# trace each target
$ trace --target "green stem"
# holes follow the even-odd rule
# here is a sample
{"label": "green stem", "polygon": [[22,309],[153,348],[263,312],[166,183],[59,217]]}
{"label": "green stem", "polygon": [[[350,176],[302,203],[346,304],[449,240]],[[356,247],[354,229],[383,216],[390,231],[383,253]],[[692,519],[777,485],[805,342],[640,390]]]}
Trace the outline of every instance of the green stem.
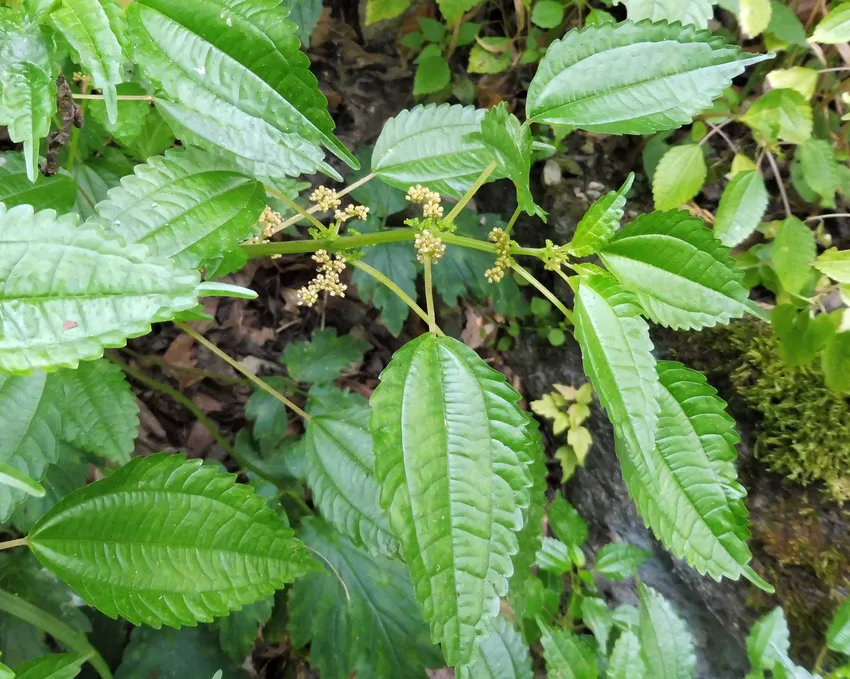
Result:
{"label": "green stem", "polygon": [[[370,173],[345,188],[337,193],[337,196],[341,198],[346,195],[375,178],[375,173]],[[300,221],[303,217],[299,214],[286,220],[276,232],[280,231]],[[311,214],[318,211],[318,206],[314,205],[306,211]]]}
{"label": "green stem", "polygon": [[308,211],[284,194],[272,187],[266,185],[265,187],[266,191],[279,199],[300,215],[300,218],[305,218],[318,228],[321,233],[323,233],[327,230],[324,224],[323,224]]}
{"label": "green stem", "polygon": [[239,462],[233,447],[225,438],[215,423],[189,398],[177,390],[133,368],[115,356],[114,352],[109,352],[106,357],[128,375],[142,384],[165,394],[185,407],[209,432],[213,438],[225,452]]}
{"label": "green stem", "polygon": [[386,275],[362,261],[355,260],[348,263],[354,267],[363,271],[377,280],[391,290],[400,298],[423,320],[427,323],[430,323],[430,319],[427,313],[410,296]]}
{"label": "green stem", "polygon": [[246,368],[240,363],[231,357],[212,342],[183,322],[175,321],[175,325],[192,338],[246,377],[258,387],[282,403],[306,421],[310,420],[311,416],[294,403],[276,391],[254,373]]}
{"label": "green stem", "polygon": [[825,643],[821,649],[815,661],[815,664],[813,670],[816,675],[820,675],[819,674],[822,668],[823,663],[827,657],[828,651],[828,647]]}
{"label": "green stem", "polygon": [[544,295],[570,322],[574,324],[574,318],[572,313],[560,300],[529,272],[519,265],[514,263],[511,268]]}
{"label": "green stem", "polygon": [[113,679],[109,667],[103,658],[84,636],[65,623],[23,599],[6,591],[0,590],[0,610],[20,619],[45,632],[69,649],[88,656],[87,660],[93,667],[102,679]]}
{"label": "green stem", "polygon": [[[154,102],[155,97],[148,95],[117,95],[115,98],[119,101],[143,101]],[[103,95],[78,93],[72,93],[72,98],[78,100],[102,100],[105,98]]]}
{"label": "green stem", "polygon": [[485,169],[475,182],[461,199],[454,207],[444,221],[451,224],[458,215],[497,167],[497,163],[494,159]]}
{"label": "green stem", "polygon": [[435,312],[435,308],[433,294],[432,269],[432,263],[430,254],[424,257],[424,271],[427,314],[429,327],[429,331],[433,333],[437,333],[439,329],[436,323]]}
{"label": "green stem", "polygon": [[505,229],[506,234],[507,232],[509,235],[522,210],[518,205]]}
{"label": "green stem", "polygon": [[17,539],[3,542],[0,542],[0,551],[17,547],[24,546],[28,545],[28,540],[25,536],[24,538]]}

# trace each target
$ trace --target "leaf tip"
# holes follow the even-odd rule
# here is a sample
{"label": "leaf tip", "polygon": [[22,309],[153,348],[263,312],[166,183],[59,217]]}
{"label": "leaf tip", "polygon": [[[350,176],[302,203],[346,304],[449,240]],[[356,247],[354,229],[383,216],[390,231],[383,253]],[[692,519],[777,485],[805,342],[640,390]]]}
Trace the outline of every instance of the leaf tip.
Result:
{"label": "leaf tip", "polygon": [[746,566],[743,571],[744,577],[754,585],[763,591],[769,594],[775,594],[775,588],[758,575],[752,567]]}

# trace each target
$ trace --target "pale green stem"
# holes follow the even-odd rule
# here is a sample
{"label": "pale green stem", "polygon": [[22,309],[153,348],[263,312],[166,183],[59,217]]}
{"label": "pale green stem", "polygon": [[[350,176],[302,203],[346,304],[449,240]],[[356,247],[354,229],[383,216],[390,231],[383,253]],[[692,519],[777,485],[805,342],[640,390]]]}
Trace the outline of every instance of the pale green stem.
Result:
{"label": "pale green stem", "polygon": [[497,167],[497,163],[494,159],[485,169],[468,191],[454,207],[444,221],[451,224],[453,221],[468,203]]}
{"label": "pale green stem", "polygon": [[787,217],[790,218],[792,214],[788,198],[782,178],[775,160],[772,153],[770,151],[766,151],[766,156],[774,173],[775,182],[777,183],[785,212]]}
{"label": "pale green stem", "polygon": [[572,312],[551,292],[529,272],[519,265],[513,262],[512,269],[544,295],[570,322],[574,324],[574,318]]}
{"label": "pale green stem", "polygon": [[231,357],[212,342],[183,322],[175,321],[175,325],[228,364],[246,377],[258,387],[282,403],[307,422],[312,417],[298,406],[271,387],[254,373],[246,368],[240,363]]}
{"label": "pale green stem", "polygon": [[429,328],[432,333],[437,333],[439,329],[436,323],[435,314],[435,308],[433,294],[432,269],[431,255],[425,255],[424,260],[425,288],[427,312]]}
{"label": "pale green stem", "polygon": [[850,218],[850,213],[833,213],[829,214],[819,215],[809,217],[804,221],[814,221],[835,218]]}
{"label": "pale green stem", "polygon": [[[338,198],[346,195],[375,178],[375,173],[370,173],[337,193]],[[304,218],[299,214],[286,220],[275,233],[301,221]],[[320,210],[317,204],[307,210],[308,213],[312,214]]]}
{"label": "pale green stem", "polygon": [[510,234],[511,231],[521,212],[521,209],[518,205],[505,229],[506,233]]}
{"label": "pale green stem", "polygon": [[[266,191],[278,198],[299,214],[299,222],[301,218],[305,218],[318,228],[321,233],[325,233],[327,230],[324,224],[323,224],[308,211],[284,194],[270,186],[266,185],[265,187]],[[285,224],[280,228],[285,228]]]}
{"label": "pale green stem", "polygon": [[24,538],[17,539],[3,542],[0,542],[0,551],[28,545],[28,540],[25,536]]}
{"label": "pale green stem", "polygon": [[386,275],[362,261],[355,260],[355,261],[348,262],[354,267],[363,271],[374,278],[392,291],[403,301],[423,320],[427,323],[430,323],[430,319],[426,311],[402,289]]}
{"label": "pale green stem", "polygon": [[[119,101],[144,101],[153,102],[155,98],[150,95],[117,95],[116,98]],[[72,93],[72,98],[79,100],[102,100],[106,97],[102,95],[94,94]]]}

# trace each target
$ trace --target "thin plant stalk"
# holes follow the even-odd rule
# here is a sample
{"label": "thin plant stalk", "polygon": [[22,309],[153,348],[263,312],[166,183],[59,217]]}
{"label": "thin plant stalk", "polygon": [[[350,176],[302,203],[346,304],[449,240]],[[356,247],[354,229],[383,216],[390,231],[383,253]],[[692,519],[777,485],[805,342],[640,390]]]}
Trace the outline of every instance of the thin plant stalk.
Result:
{"label": "thin plant stalk", "polygon": [[406,303],[408,307],[416,313],[421,319],[430,324],[430,319],[428,313],[419,306],[409,295],[387,276],[378,270],[362,261],[357,260],[349,262],[352,266],[365,272],[387,287]]}
{"label": "thin plant stalk", "polygon": [[551,302],[570,322],[574,324],[574,317],[572,313],[560,300],[529,272],[518,264],[514,263],[511,268],[533,286]]}

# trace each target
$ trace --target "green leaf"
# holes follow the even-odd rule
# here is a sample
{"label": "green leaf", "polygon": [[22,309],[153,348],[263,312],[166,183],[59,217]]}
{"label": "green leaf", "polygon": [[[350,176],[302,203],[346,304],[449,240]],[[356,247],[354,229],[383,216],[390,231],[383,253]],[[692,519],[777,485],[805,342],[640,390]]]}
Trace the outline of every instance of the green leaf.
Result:
{"label": "green leaf", "polygon": [[850,283],[850,251],[840,251],[834,247],[827,250],[817,257],[814,263],[815,268],[839,283]]}
{"label": "green leaf", "polygon": [[451,71],[448,64],[442,55],[437,55],[424,58],[418,63],[414,81],[414,95],[419,96],[439,92],[448,86],[451,80]]}
{"label": "green leaf", "polygon": [[75,446],[92,454],[120,463],[129,461],[138,432],[139,424],[139,409],[134,395],[119,368],[108,360],[82,362],[76,370],[61,370],[55,374],[64,396],[62,406],[63,428],[63,438]]}
{"label": "green leaf", "polygon": [[459,19],[468,11],[482,2],[482,0],[437,0],[441,13],[448,24],[453,24]]}
{"label": "green leaf", "polygon": [[575,508],[558,492],[550,505],[547,513],[551,529],[558,538],[569,546],[581,547],[588,540],[588,526]]}
{"label": "green leaf", "polygon": [[12,524],[22,533],[28,533],[37,522],[54,504],[73,491],[85,485],[88,474],[88,463],[80,457],[80,453],[62,440],[57,445],[57,459],[59,463],[50,465],[45,476],[40,481],[46,492],[45,498],[28,498],[22,503],[17,505],[10,519]]}
{"label": "green leaf", "polygon": [[[710,105],[745,67],[769,57],[742,53],[738,47],[726,44],[709,32],[676,25],[625,22],[616,25],[605,24],[572,31],[550,45],[529,87],[526,108],[527,118],[535,122],[568,125],[591,131],[618,134],[643,134],[680,127]],[[622,63],[634,63],[638,59],[647,68],[634,69],[622,68]]]}
{"label": "green leaf", "polygon": [[[58,461],[58,441],[62,435],[62,410],[63,402],[52,378],[40,370],[26,376],[7,376],[0,373],[0,430],[4,433],[0,437],[0,462],[11,467],[39,482],[43,477],[48,465]],[[6,484],[0,484],[0,523],[8,520],[15,506],[25,500],[27,494]]]}
{"label": "green leaf", "polygon": [[762,145],[772,145],[779,141],[784,141],[795,144],[802,144],[811,137],[813,128],[813,116],[811,106],[797,90],[785,88],[770,91],[755,101],[740,119],[752,129],[757,141]]}
{"label": "green leaf", "polygon": [[116,86],[122,82],[124,55],[121,45],[112,25],[122,21],[120,9],[110,0],[62,0],[58,8],[50,13],[50,21],[69,43],[75,54],[75,60],[91,74],[93,86],[102,91],[108,119],[112,123],[118,123],[118,104]]}
{"label": "green leaf", "polygon": [[834,318],[829,314],[821,314],[813,319],[808,309],[798,311],[792,304],[779,304],[771,311],[771,324],[778,343],[778,350],[784,362],[791,368],[810,363],[834,334],[836,330]]}
{"label": "green leaf", "polygon": [[584,257],[595,253],[611,239],[618,228],[623,217],[627,194],[631,188],[634,178],[634,173],[630,173],[628,178],[618,191],[612,191],[595,202],[588,210],[579,223],[570,246],[570,253],[577,257]]}
{"label": "green leaf", "polygon": [[426,41],[433,43],[440,43],[447,34],[447,28],[443,23],[435,19],[426,17],[417,17],[417,21],[421,31]]}
{"label": "green leaf", "polygon": [[296,33],[301,44],[305,47],[309,48],[312,35],[320,20],[323,4],[321,0],[286,0],[284,4],[290,11],[288,19],[296,24],[297,28]]}
{"label": "green leaf", "polygon": [[722,577],[737,579],[742,575],[768,592],[771,588],[748,566],[751,555],[746,543],[749,534],[746,509],[743,502],[746,490],[737,482],[734,461],[736,457],[735,445],[739,440],[732,418],[725,412],[725,404],[707,383],[703,375],[674,362],[658,363],[659,386],[657,394],[661,409],[654,449],[642,450],[626,444],[622,435],[618,435],[617,448],[626,484],[644,521],[675,556],[682,558],[699,572],[718,580]]}
{"label": "green leaf", "polygon": [[657,397],[658,381],[647,324],[640,317],[641,311],[633,294],[628,292],[608,276],[599,275],[580,280],[575,306],[575,336],[581,348],[584,367],[614,427],[636,450],[649,451],[653,449],[658,409]]}
{"label": "green leaf", "polygon": [[274,176],[294,176],[319,170],[338,176],[322,159],[321,144],[355,169],[358,162],[332,134],[334,125],[314,77],[309,71],[309,59],[300,51],[294,24],[285,19],[289,11],[274,0],[198,0],[192,3],[173,3],[166,0],[144,0],[127,8],[129,31],[137,63],[143,66],[145,74],[164,91],[168,99],[157,99],[157,107],[185,142],[220,149],[235,156],[242,166],[254,174]]}
{"label": "green leaf", "polygon": [[327,569],[307,575],[292,586],[290,596],[290,626],[294,647],[300,647],[310,642],[311,666],[319,670],[323,679],[347,679],[354,672],[360,677],[425,677],[425,667],[437,667],[443,664],[438,650],[429,641],[428,630],[421,617],[406,566],[400,562],[371,556],[334,531],[330,525],[315,517],[301,522],[297,537],[322,557],[316,561]]}
{"label": "green leaf", "polygon": [[[147,334],[152,322],[169,320],[175,313],[197,306],[198,273],[176,268],[170,261],[151,258],[146,246],[125,244],[122,238],[110,235],[92,223],[78,226],[76,214],[58,217],[50,210],[34,214],[30,206],[20,206],[7,210],[0,205],[0,370],[19,373],[33,368],[76,367],[79,361],[101,357],[104,347],[123,346],[126,338]],[[25,276],[11,276],[16,272],[26,272]]]}
{"label": "green leaf", "polygon": [[490,636],[482,640],[477,651],[477,657],[473,664],[460,670],[460,679],[533,679],[532,663],[529,651],[520,635],[504,615],[500,615],[493,620],[494,631]]}
{"label": "green leaf", "polygon": [[599,671],[593,652],[584,640],[564,629],[551,629],[539,619],[538,624],[542,633],[541,640],[546,665],[547,675],[551,677],[562,677],[566,679],[598,679]]}
{"label": "green leaf", "polygon": [[366,9],[366,26],[370,25],[380,21],[394,18],[403,13],[411,4],[413,0],[367,0]]}
{"label": "green leaf", "polygon": [[[491,150],[501,166],[504,173],[516,186],[518,206],[531,216],[538,216],[545,221],[546,213],[535,203],[530,188],[530,174],[532,158],[532,136],[530,126],[522,125],[515,115],[508,113],[505,101],[487,111],[481,123],[481,132],[484,143]],[[553,0],[543,0],[552,2],[561,6]]]}
{"label": "green leaf", "polygon": [[768,195],[763,178],[757,170],[746,170],[736,174],[724,190],[717,210],[714,228],[714,235],[723,245],[734,247],[748,238],[758,227],[765,214],[768,203]]}
{"label": "green leaf", "polygon": [[142,627],[134,629],[123,655],[121,664],[115,674],[115,679],[186,679],[190,677],[206,678],[223,669],[223,679],[248,679],[249,675],[228,657],[219,646],[216,636],[207,626],[177,630],[153,630]]}
{"label": "green leaf", "polygon": [[673,147],[663,155],[655,171],[653,182],[653,193],[656,210],[670,210],[688,202],[700,192],[707,176],[707,169],[702,148],[695,143]]}
{"label": "green leaf", "polygon": [[403,111],[386,122],[376,143],[372,157],[372,171],[384,182],[405,191],[412,185],[421,184],[433,190],[459,199],[490,163],[492,155],[479,136],[486,110],[447,104],[439,105],[430,104]]}
{"label": "green leaf", "polygon": [[837,333],[830,339],[825,348],[822,357],[822,366],[826,384],[830,389],[843,394],[850,393],[850,332],[845,331]]}
{"label": "green leaf", "polygon": [[816,244],[814,235],[807,225],[795,217],[788,217],[780,224],[778,232],[773,244],[773,257],[775,271],[784,289],[793,294],[799,294],[809,279],[813,262],[816,256]]}
{"label": "green leaf", "polygon": [[97,205],[98,222],[106,229],[121,235],[130,243],[145,244],[153,256],[171,258],[176,265],[188,268],[200,268],[207,262],[233,248],[248,238],[265,206],[265,192],[262,184],[236,169],[232,163],[205,152],[194,149],[188,151],[175,149],[135,167],[134,174],[123,178],[120,186],[110,190],[107,200]]}
{"label": "green leaf", "polygon": [[[362,261],[386,275],[415,300],[417,296],[416,283],[417,276],[416,253],[409,243],[391,243],[377,245],[366,249]],[[354,271],[352,280],[362,300],[381,310],[381,319],[391,334],[398,337],[411,310],[406,303],[384,285],[359,269]]]}
{"label": "green leaf", "polygon": [[807,41],[806,30],[802,23],[793,10],[784,3],[777,0],[772,0],[771,5],[771,17],[766,32],[784,42],[800,46],[804,46]]}
{"label": "green leaf", "polygon": [[804,98],[808,100],[812,98],[816,89],[819,76],[818,71],[814,69],[800,66],[797,66],[786,69],[776,69],[767,74],[766,80],[772,89],[790,88],[799,92]]}
{"label": "green leaf", "polygon": [[799,163],[803,178],[807,185],[826,201],[833,201],[839,185],[839,177],[835,157],[831,143],[821,139],[810,139],[796,148],[794,161]]}
{"label": "green leaf", "polygon": [[850,41],[850,2],[843,2],[832,9],[820,22],[816,27],[811,39],[812,42],[828,44],[835,44],[844,43]]}
{"label": "green leaf", "polygon": [[119,185],[121,177],[132,174],[135,164],[115,147],[106,147],[100,156],[88,159],[84,162],[76,162],[72,171],[76,184],[76,201],[75,210],[82,220],[86,220],[96,214],[95,209],[97,203],[106,199],[109,189]]}
{"label": "green leaf", "polygon": [[398,543],[391,533],[386,516],[378,505],[379,487],[374,475],[375,457],[372,447],[372,438],[368,430],[369,411],[366,407],[311,418],[306,430],[307,482],[313,492],[316,505],[324,517],[340,532],[356,545],[365,547],[368,551],[392,558],[398,553]]}
{"label": "green leaf", "polygon": [[738,15],[741,29],[745,37],[751,39],[756,37],[765,31],[769,26],[772,13],[772,8],[770,0],[739,0],[739,10]]}
{"label": "green leaf", "polygon": [[696,667],[696,659],[690,633],[685,624],[670,605],[659,593],[639,582],[638,591],[640,602],[640,636],[642,653],[648,676],[654,679],[694,679]]}
{"label": "green leaf", "polygon": [[216,465],[202,465],[200,460],[187,461],[183,455],[160,454],[134,459],[105,479],[79,489],[54,506],[29,533],[29,545],[40,561],[67,582],[87,602],[112,618],[120,616],[135,624],[178,626],[209,620],[264,598],[309,570],[309,557],[292,533],[248,486],[235,484],[234,476],[219,474]]}
{"label": "green leaf", "polygon": [[623,4],[627,6],[629,20],[636,22],[647,19],[654,22],[665,21],[669,23],[680,22],[685,25],[689,24],[701,29],[707,28],[709,20],[713,17],[714,12],[711,0],[617,0],[617,4]]}
{"label": "green leaf", "polygon": [[259,630],[272,616],[274,601],[274,597],[270,597],[246,606],[222,618],[217,622],[220,646],[235,662],[242,663],[249,656],[254,645],[257,640]]}
{"label": "green leaf", "polygon": [[543,537],[541,546],[536,555],[536,563],[539,567],[556,575],[561,575],[572,570],[573,564],[569,547],[560,540],[548,537]]}
{"label": "green leaf", "polygon": [[615,644],[609,660],[607,679],[645,679],[646,667],[642,659],[640,641],[632,631],[627,630],[621,633]]}
{"label": "green leaf", "polygon": [[310,341],[291,343],[286,346],[281,361],[287,368],[291,378],[299,382],[318,383],[332,382],[355,363],[361,362],[366,351],[371,348],[368,342],[354,335],[337,336],[337,331],[333,327],[315,331]]}
{"label": "green leaf", "polygon": [[581,618],[583,623],[592,631],[600,650],[603,654],[607,653],[608,643],[611,631],[614,624],[613,614],[603,599],[592,596],[586,596],[581,599]]}
{"label": "green leaf", "polygon": [[0,462],[0,484],[9,488],[21,491],[27,495],[37,498],[44,498],[46,494],[45,488],[36,481],[13,466]]}
{"label": "green leaf", "polygon": [[0,9],[0,125],[8,126],[8,135],[12,142],[23,143],[24,149],[23,153],[27,175],[31,182],[35,182],[38,175],[39,140],[46,136],[50,130],[51,119],[57,112],[56,100],[57,96],[56,78],[58,73],[56,61],[53,57],[47,28],[38,24],[37,20],[27,14],[24,7],[12,8],[3,5]]}
{"label": "green leaf", "polygon": [[846,600],[838,610],[830,623],[826,636],[829,648],[845,655],[850,655],[850,600]]}
{"label": "green leaf", "polygon": [[500,37],[487,37],[479,39],[471,48],[467,73],[490,74],[499,73],[509,68],[512,63],[512,42],[510,38]]}
{"label": "green leaf", "polygon": [[760,618],[753,626],[746,641],[747,656],[753,668],[758,669],[772,669],[776,666],[777,662],[781,663],[786,659],[789,648],[789,630],[782,607],[776,607],[769,613]]}
{"label": "green leaf", "polygon": [[34,184],[28,178],[25,158],[22,153],[8,152],[0,155],[0,201],[8,208],[23,204],[32,205],[36,210],[53,209],[60,213],[68,212],[73,208],[76,198],[76,185],[72,176],[64,172],[51,176],[39,175]]}
{"label": "green leaf", "polygon": [[536,25],[544,29],[551,29],[557,27],[563,22],[564,16],[564,8],[562,4],[556,0],[539,0],[534,6],[531,15],[531,21]]}
{"label": "green leaf", "polygon": [[[132,145],[142,133],[148,117],[154,110],[150,101],[140,100],[121,100],[117,101],[118,118],[114,121],[110,120],[105,101],[97,100],[89,101],[86,114],[91,116],[119,143],[124,146]],[[117,94],[123,96],[142,96],[150,94],[149,90],[137,83],[124,83],[117,86]]]}
{"label": "green leaf", "polygon": [[748,290],[743,284],[743,277],[729,255],[728,249],[717,240],[701,220],[682,210],[643,215],[620,231],[602,250],[601,256],[607,267],[625,287],[635,292],[646,316],[659,324],[678,329],[692,329],[708,327],[740,317],[752,308],[748,305]]}
{"label": "green leaf", "polygon": [[155,107],[150,112],[145,118],[142,130],[137,138],[126,146],[126,150],[136,161],[143,163],[153,156],[160,155],[175,144],[176,136],[170,125]]}
{"label": "green leaf", "polygon": [[54,654],[35,659],[17,667],[14,675],[16,679],[73,679],[80,673],[82,664],[86,661],[86,656],[79,654],[72,655],[60,654]]}
{"label": "green leaf", "polygon": [[598,574],[613,580],[621,580],[635,576],[643,563],[653,555],[638,547],[625,543],[612,543],[604,546],[598,552],[594,569]]}
{"label": "green leaf", "polygon": [[[254,422],[252,431],[254,436],[257,440],[277,443],[287,435],[288,427],[288,420],[286,407],[277,399],[264,390],[255,387],[245,406],[245,417]],[[285,392],[290,385],[284,378],[278,377],[263,378],[275,391]]]}
{"label": "green leaf", "polygon": [[425,619],[431,623],[432,640],[441,642],[448,665],[470,664],[478,640],[489,635],[499,608],[499,597],[506,595],[508,577],[512,572],[511,556],[517,552],[516,532],[522,528],[521,508],[528,506],[532,481],[528,468],[530,449],[536,444],[536,430],[529,425],[529,418],[517,405],[520,396],[507,384],[503,375],[489,367],[475,352],[453,338],[427,334],[403,346],[382,374],[381,382],[372,397],[372,430],[376,459],[376,476],[381,486],[381,505],[388,513],[391,529],[400,542],[402,554],[409,567]]}
{"label": "green leaf", "polygon": [[[382,182],[369,181],[351,192],[352,199],[363,205],[370,206],[370,217],[376,217],[380,220],[406,210],[410,204],[406,199],[405,193]],[[361,170],[352,173],[349,183],[364,178],[369,172],[373,154],[373,148],[368,146],[361,146],[357,154],[358,159],[361,164]],[[379,248],[373,246],[365,249],[366,255]],[[365,223],[357,226],[362,233],[366,233]],[[397,278],[391,277],[393,281],[398,282]]]}

